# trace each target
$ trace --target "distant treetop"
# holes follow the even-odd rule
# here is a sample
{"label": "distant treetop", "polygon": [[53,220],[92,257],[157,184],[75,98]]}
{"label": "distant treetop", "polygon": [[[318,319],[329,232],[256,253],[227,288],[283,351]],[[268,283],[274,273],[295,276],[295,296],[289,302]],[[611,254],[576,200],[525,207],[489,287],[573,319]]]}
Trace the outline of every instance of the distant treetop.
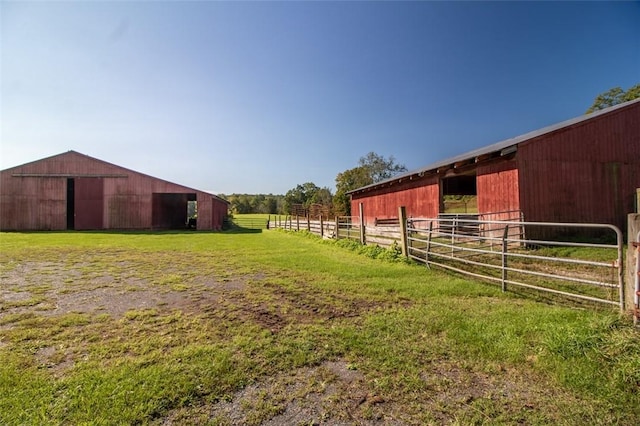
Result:
{"label": "distant treetop", "polygon": [[605,92],[598,95],[595,99],[593,104],[586,112],[587,114],[613,106],[622,103],[630,101],[635,99],[640,98],[640,84],[631,87],[626,91],[619,87],[615,87]]}

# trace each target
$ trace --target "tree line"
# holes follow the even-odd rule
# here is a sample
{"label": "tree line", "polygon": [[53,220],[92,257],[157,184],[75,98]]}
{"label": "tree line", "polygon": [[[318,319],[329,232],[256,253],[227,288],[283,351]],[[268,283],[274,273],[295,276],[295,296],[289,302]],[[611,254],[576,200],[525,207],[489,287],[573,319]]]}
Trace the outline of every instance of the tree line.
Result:
{"label": "tree line", "polygon": [[219,195],[230,203],[230,212],[238,214],[256,213],[271,214],[290,214],[296,206],[300,206],[304,209],[308,209],[315,205],[320,205],[332,216],[350,215],[350,199],[346,192],[390,178],[399,173],[407,171],[405,166],[397,163],[393,156],[387,157],[371,152],[360,158],[357,166],[340,173],[336,176],[336,191],[334,195],[329,187],[320,187],[311,182],[296,185],[284,195],[262,194],[221,194]]}
{"label": "tree line", "polygon": [[220,197],[226,200],[230,203],[230,212],[238,214],[258,213],[265,214],[285,214],[284,201],[284,195],[262,194],[233,194],[219,194]]}

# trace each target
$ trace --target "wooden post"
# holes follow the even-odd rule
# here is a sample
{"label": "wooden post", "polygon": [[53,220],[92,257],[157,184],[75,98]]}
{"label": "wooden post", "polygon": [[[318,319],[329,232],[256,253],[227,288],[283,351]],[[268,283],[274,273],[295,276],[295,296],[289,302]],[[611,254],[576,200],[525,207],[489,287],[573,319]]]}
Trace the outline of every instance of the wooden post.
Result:
{"label": "wooden post", "polygon": [[320,235],[323,239],[324,235],[324,230],[323,217],[324,216],[320,215]]}
{"label": "wooden post", "polygon": [[307,231],[309,232],[311,231],[310,222],[310,216],[308,213],[306,217],[307,221]]}
{"label": "wooden post", "polygon": [[401,248],[403,256],[408,257],[408,252],[407,229],[407,225],[406,206],[399,206],[399,220],[400,228]]}
{"label": "wooden post", "polygon": [[639,289],[636,288],[636,280],[640,280],[640,275],[636,275],[636,266],[640,260],[637,259],[640,257],[640,241],[635,241],[640,231],[640,213],[632,214],[627,215],[627,235],[628,247],[626,255],[625,280],[624,290],[625,300],[625,306],[627,310],[631,310],[634,315],[634,320],[637,326],[640,318],[640,306],[637,306],[640,298],[640,292],[636,293]]}
{"label": "wooden post", "polygon": [[300,229],[300,222],[299,217],[296,213],[296,225],[297,223],[296,231],[299,231]]}
{"label": "wooden post", "polygon": [[360,243],[364,245],[365,243],[365,233],[364,212],[364,208],[363,203],[359,203],[359,207],[360,227]]}
{"label": "wooden post", "polygon": [[339,239],[339,218],[337,215],[335,218],[335,230],[334,228],[335,239]]}

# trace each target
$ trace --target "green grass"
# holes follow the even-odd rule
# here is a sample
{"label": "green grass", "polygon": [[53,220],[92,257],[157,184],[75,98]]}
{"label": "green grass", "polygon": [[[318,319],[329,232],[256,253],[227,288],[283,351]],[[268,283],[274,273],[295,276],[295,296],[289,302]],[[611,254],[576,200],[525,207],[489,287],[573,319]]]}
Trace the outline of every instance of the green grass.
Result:
{"label": "green grass", "polygon": [[[258,233],[0,233],[0,278],[3,284],[0,304],[0,424],[108,424],[159,423],[176,411],[183,423],[230,424],[230,418],[210,417],[207,407],[232,399],[246,386],[289,377],[294,372],[340,360],[364,378],[348,390],[380,403],[356,403],[344,408],[349,394],[331,401],[330,416],[342,423],[375,421],[385,415],[410,424],[639,424],[640,384],[640,338],[632,326],[613,312],[581,310],[566,306],[552,306],[499,291],[498,287],[457,278],[400,260],[394,252],[360,248],[348,242],[323,241],[305,233],[269,231]],[[288,397],[262,390],[254,400],[240,404],[246,424],[259,424],[285,411]]]}

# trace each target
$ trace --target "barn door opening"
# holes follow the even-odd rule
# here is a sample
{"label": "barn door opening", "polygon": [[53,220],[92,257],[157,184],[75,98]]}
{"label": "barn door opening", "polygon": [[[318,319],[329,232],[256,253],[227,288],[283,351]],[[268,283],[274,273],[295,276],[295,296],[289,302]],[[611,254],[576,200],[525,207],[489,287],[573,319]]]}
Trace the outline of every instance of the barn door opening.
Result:
{"label": "barn door opening", "polygon": [[189,200],[187,204],[187,227],[190,229],[196,229],[197,227],[197,201],[195,200]]}
{"label": "barn door opening", "polygon": [[72,178],[67,178],[67,194],[66,204],[67,202],[66,211],[66,226],[67,230],[75,230],[75,180]]}
{"label": "barn door opening", "polygon": [[477,195],[476,174],[469,174],[443,178],[441,182],[441,188],[442,194],[440,212],[447,214],[478,214],[477,199]]}
{"label": "barn door opening", "polygon": [[197,198],[196,193],[152,193],[152,225],[153,229],[167,229],[171,230],[182,229],[186,229],[189,225],[189,202],[195,202]]}

